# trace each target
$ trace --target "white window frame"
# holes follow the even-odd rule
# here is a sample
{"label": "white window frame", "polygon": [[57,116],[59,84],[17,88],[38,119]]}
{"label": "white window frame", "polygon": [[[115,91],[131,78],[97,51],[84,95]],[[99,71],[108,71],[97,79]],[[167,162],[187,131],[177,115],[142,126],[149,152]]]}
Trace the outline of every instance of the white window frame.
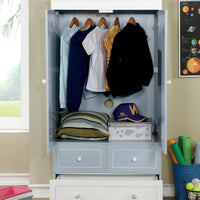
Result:
{"label": "white window frame", "polygon": [[28,133],[29,127],[29,16],[29,5],[28,0],[21,0],[21,52],[21,117],[0,117],[0,131],[2,132],[11,130],[12,132],[13,130],[20,131],[27,131]]}

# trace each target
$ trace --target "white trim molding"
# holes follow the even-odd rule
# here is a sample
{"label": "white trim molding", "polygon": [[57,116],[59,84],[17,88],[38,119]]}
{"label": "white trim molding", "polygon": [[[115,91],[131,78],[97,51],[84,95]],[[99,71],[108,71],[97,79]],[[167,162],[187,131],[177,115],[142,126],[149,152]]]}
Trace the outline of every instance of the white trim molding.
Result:
{"label": "white trim molding", "polygon": [[166,197],[175,197],[175,193],[174,184],[163,184],[163,196]]}
{"label": "white trim molding", "polygon": [[150,0],[152,1],[146,0],[142,0],[144,1],[138,0],[133,0],[115,1],[115,3],[112,2],[114,1],[100,0],[84,0],[86,1],[78,0],[73,0],[75,1],[67,0],[51,0],[51,9],[60,10],[68,9],[75,10],[73,9],[80,10],[98,10],[102,11],[104,10],[109,12],[112,10],[123,10],[129,8],[137,10],[149,10],[153,9],[157,10],[158,9],[162,9],[162,1],[160,0]]}
{"label": "white trim molding", "polygon": [[29,183],[29,173],[0,173],[0,186],[4,186],[17,185],[28,185]]}
{"label": "white trim molding", "polygon": [[34,198],[49,198],[50,196],[50,189],[49,191],[50,185],[48,184],[29,184],[28,186],[31,190],[32,188],[32,193]]}

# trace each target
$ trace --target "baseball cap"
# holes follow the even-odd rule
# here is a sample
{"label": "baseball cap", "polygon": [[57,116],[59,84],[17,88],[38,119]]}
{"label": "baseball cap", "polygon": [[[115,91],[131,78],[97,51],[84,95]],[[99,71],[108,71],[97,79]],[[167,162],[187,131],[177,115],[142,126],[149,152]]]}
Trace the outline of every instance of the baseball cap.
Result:
{"label": "baseball cap", "polygon": [[139,114],[135,103],[121,103],[123,104],[119,104],[115,109],[113,113],[115,120],[121,121],[124,120],[128,120],[134,122],[141,122],[148,118],[144,116]]}

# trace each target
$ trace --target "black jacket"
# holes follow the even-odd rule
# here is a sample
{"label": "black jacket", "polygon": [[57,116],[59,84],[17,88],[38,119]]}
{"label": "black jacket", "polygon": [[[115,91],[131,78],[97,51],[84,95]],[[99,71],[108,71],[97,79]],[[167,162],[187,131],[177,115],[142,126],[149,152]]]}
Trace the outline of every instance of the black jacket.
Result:
{"label": "black jacket", "polygon": [[122,31],[117,34],[114,40],[107,72],[107,78],[110,89],[113,97],[132,94],[141,90],[143,85],[148,86],[152,77],[153,73],[153,65],[151,56],[149,48],[147,41],[147,37],[142,27],[138,23],[136,26],[130,23],[128,23],[123,29]]}

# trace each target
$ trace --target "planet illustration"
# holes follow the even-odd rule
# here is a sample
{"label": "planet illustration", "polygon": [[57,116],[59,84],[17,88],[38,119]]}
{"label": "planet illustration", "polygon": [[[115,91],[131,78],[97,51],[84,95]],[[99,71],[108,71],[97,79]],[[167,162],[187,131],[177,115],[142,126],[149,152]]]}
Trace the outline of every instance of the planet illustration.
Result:
{"label": "planet illustration", "polygon": [[189,7],[188,6],[184,6],[183,8],[183,12],[186,13],[190,12],[189,11]]}
{"label": "planet illustration", "polygon": [[197,54],[198,51],[197,48],[192,48],[191,51],[192,54]]}
{"label": "planet illustration", "polygon": [[188,74],[188,70],[186,69],[184,69],[183,72],[183,74]]}
{"label": "planet illustration", "polygon": [[198,27],[190,26],[187,31],[188,32],[194,32],[197,28]]}
{"label": "planet illustration", "polygon": [[187,63],[187,67],[188,71],[192,73],[196,73],[200,71],[200,60],[198,58],[194,57],[192,58],[190,58]]}

